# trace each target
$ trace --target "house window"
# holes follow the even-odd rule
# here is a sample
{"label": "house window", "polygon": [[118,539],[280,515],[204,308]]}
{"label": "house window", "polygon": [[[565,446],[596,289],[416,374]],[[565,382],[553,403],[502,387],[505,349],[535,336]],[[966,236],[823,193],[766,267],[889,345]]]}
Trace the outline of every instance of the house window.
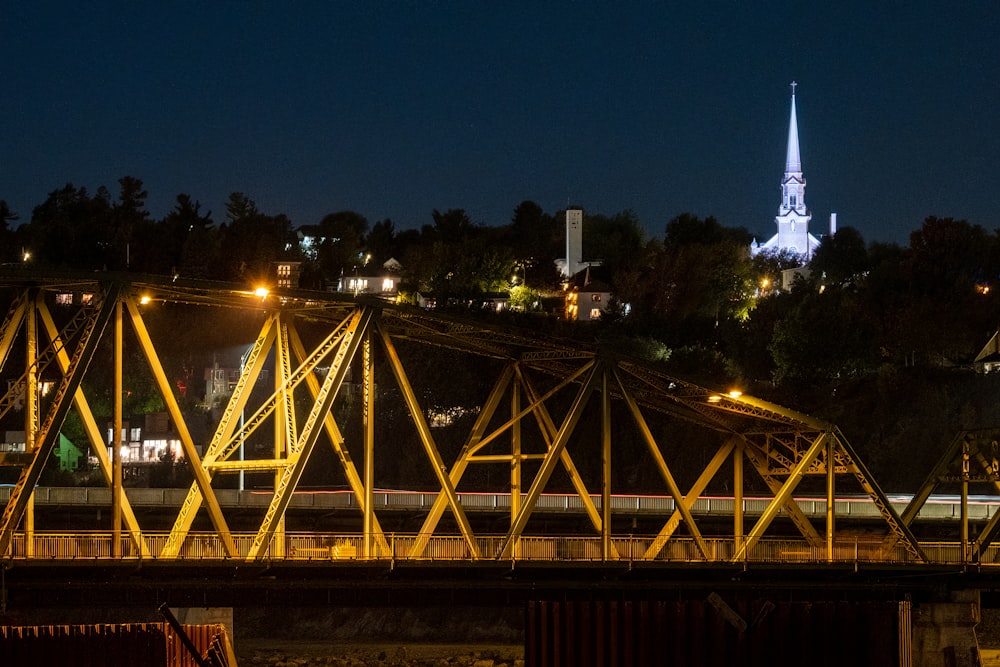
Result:
{"label": "house window", "polygon": [[590,312],[590,319],[593,320],[600,319],[601,314],[601,310],[598,308],[593,308]]}
{"label": "house window", "polygon": [[382,292],[389,292],[393,291],[394,287],[394,280],[391,278],[384,278],[382,285]]}
{"label": "house window", "polygon": [[592,297],[592,302],[601,302],[602,298],[600,294],[593,294]]}

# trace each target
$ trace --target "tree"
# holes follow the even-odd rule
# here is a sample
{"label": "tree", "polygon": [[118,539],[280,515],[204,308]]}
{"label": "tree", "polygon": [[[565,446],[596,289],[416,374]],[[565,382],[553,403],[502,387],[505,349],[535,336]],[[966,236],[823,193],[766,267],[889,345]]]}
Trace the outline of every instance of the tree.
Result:
{"label": "tree", "polygon": [[812,290],[803,290],[803,299],[788,310],[775,325],[773,338],[769,346],[775,365],[774,377],[776,381],[805,386],[828,385],[835,379],[862,374],[876,365],[878,358],[877,345],[871,323],[856,295],[835,285],[820,293]]}
{"label": "tree", "polygon": [[715,340],[718,324],[726,318],[746,316],[754,294],[752,273],[743,231],[723,228],[712,218],[702,220],[684,213],[667,224],[666,241],[647,244],[642,252],[634,252],[627,266],[615,274],[614,282],[623,299],[632,305],[633,319],[655,327],[670,345],[690,345]]}
{"label": "tree", "polygon": [[[112,228],[109,240],[110,247],[107,248],[107,263],[110,268],[130,268],[133,242],[137,234],[143,234],[149,238],[153,236],[143,229],[149,222],[149,215],[145,208],[145,203],[148,193],[144,190],[142,181],[130,176],[119,179],[120,190],[118,202],[113,205],[111,218]],[[159,248],[143,248],[145,254],[154,255]]]}
{"label": "tree", "polygon": [[111,206],[110,195],[102,186],[94,197],[90,197],[85,188],[77,188],[68,182],[63,188],[50,192],[45,201],[33,209],[31,221],[25,227],[26,241],[33,249],[33,260],[40,265],[59,268],[88,269],[98,269],[107,268],[107,260],[111,242],[108,232],[111,228]]}
{"label": "tree", "polygon": [[191,199],[188,194],[177,194],[175,207],[161,222],[161,237],[162,261],[159,266],[159,273],[179,274],[186,277],[201,278],[217,278],[222,277],[216,272],[219,263],[218,250],[219,236],[211,217],[211,211],[202,215],[200,203]]}
{"label": "tree", "polygon": [[609,272],[613,273],[630,263],[644,245],[644,232],[635,211],[626,210],[609,217],[601,215],[586,216],[583,226],[585,258],[599,259]]}
{"label": "tree", "polygon": [[837,230],[836,234],[825,239],[815,251],[810,262],[810,267],[815,281],[825,284],[841,285],[854,280],[866,273],[870,267],[865,243],[860,233],[852,227],[846,226]]}
{"label": "tree", "polygon": [[316,259],[323,275],[333,278],[360,270],[370,261],[365,248],[365,240],[368,233],[368,222],[365,217],[355,211],[341,211],[325,215],[318,225],[318,233],[322,240],[316,249]]}
{"label": "tree", "polygon": [[0,200],[0,262],[9,262],[20,261],[21,257],[18,257],[18,250],[13,240],[14,232],[9,227],[8,223],[19,219],[18,214],[12,211],[5,200]]}
{"label": "tree", "polygon": [[234,192],[230,196],[226,206],[228,222],[221,226],[220,262],[222,269],[222,277],[229,280],[268,281],[272,274],[272,262],[299,256],[296,236],[292,230],[291,221],[283,214],[268,216],[259,211],[254,201],[242,193]]}
{"label": "tree", "polygon": [[365,245],[374,262],[381,265],[397,254],[397,248],[394,223],[390,218],[375,223],[372,227],[365,240]]}

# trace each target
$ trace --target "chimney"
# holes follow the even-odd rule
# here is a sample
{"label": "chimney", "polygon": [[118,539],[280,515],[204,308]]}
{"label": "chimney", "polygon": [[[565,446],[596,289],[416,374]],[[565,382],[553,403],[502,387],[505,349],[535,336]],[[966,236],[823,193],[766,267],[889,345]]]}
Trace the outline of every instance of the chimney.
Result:
{"label": "chimney", "polygon": [[831,237],[835,235],[837,231],[837,213],[830,213],[830,235]]}

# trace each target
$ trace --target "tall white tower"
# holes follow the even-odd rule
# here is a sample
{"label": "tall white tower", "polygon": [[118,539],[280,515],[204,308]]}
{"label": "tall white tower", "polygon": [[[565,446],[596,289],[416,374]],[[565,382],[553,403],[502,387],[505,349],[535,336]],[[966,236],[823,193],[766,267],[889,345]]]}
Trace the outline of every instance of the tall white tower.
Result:
{"label": "tall white tower", "polygon": [[764,244],[754,244],[750,247],[752,256],[764,250],[789,250],[799,255],[807,262],[819,244],[819,240],[808,232],[808,227],[811,217],[804,200],[806,181],[803,175],[801,163],[797,122],[795,89],[798,84],[793,81],[791,85],[791,107],[785,168],[780,188],[782,197],[775,223],[777,227],[777,234]]}
{"label": "tall white tower", "polygon": [[578,208],[568,208],[565,213],[566,217],[566,276],[572,276],[583,267],[582,255],[582,242],[583,210]]}

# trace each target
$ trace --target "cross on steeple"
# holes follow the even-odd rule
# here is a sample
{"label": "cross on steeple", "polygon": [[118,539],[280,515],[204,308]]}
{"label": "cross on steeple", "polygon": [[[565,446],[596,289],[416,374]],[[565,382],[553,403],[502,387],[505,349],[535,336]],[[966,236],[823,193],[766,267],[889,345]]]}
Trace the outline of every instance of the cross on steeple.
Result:
{"label": "cross on steeple", "polygon": [[795,94],[795,89],[798,84],[794,81],[792,81],[790,85],[793,97]]}

